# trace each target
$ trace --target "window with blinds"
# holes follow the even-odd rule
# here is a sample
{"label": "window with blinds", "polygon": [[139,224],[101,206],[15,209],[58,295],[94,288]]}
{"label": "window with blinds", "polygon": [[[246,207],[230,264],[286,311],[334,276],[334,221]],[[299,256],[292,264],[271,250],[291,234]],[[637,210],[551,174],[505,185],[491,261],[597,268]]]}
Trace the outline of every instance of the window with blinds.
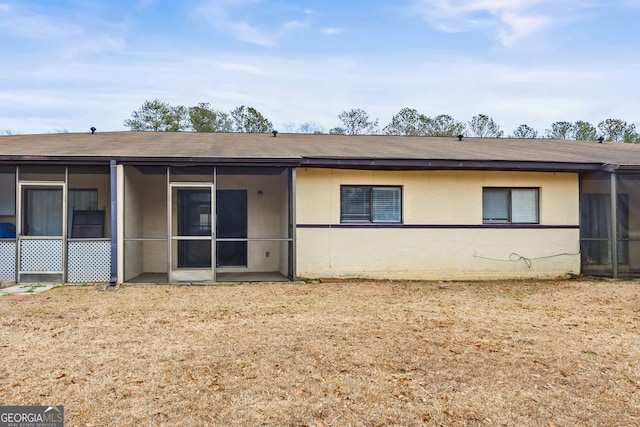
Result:
{"label": "window with blinds", "polygon": [[395,187],[353,186],[341,186],[341,222],[351,223],[356,222],[385,223],[401,223],[401,187]]}
{"label": "window with blinds", "polygon": [[483,188],[483,223],[535,224],[539,223],[539,188]]}

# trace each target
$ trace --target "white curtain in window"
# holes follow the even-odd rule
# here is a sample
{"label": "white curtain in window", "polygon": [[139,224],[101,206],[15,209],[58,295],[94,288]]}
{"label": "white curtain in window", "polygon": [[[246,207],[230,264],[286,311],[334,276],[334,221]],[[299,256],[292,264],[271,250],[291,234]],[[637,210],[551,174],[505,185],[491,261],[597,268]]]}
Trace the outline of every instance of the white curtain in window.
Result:
{"label": "white curtain in window", "polygon": [[5,216],[14,216],[16,208],[15,205],[16,194],[15,183],[15,174],[10,174],[0,173],[0,215]]}
{"label": "white curtain in window", "polygon": [[538,189],[513,189],[511,194],[512,202],[512,223],[538,223]]}
{"label": "white curtain in window", "polygon": [[24,192],[26,197],[25,204],[25,214],[24,234],[31,236],[62,236],[62,210],[63,202],[61,189],[28,189]]}

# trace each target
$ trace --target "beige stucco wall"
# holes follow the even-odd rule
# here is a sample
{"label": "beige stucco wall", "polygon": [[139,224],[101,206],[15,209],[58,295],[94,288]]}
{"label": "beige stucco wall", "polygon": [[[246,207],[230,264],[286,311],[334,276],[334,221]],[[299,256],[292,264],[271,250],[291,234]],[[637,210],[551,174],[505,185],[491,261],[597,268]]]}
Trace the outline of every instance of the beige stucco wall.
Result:
{"label": "beige stucco wall", "polygon": [[[168,219],[167,206],[166,175],[162,175],[142,175],[143,194],[141,210],[142,214],[142,237],[158,239],[167,239],[167,223]],[[145,241],[143,244],[143,268],[144,272],[157,273],[164,273],[168,272],[168,245],[166,240],[164,241]]]}
{"label": "beige stucco wall", "polygon": [[[122,212],[123,210],[122,231],[125,239],[131,237],[141,237],[142,220],[141,199],[140,191],[139,191],[142,174],[133,167],[125,167],[122,176],[123,197]],[[137,276],[143,272],[142,246],[142,242],[136,241],[124,242],[122,257],[124,262],[124,276],[123,280],[126,281]]]}
{"label": "beige stucco wall", "polygon": [[[124,167],[124,180],[123,184],[124,198],[124,205],[123,222],[125,239],[136,238],[153,238],[166,239],[167,235],[166,192],[166,174],[143,174],[133,167]],[[124,249],[124,280],[126,281],[143,273],[164,273],[168,272],[167,263],[167,241],[138,241],[130,240],[125,242]]]}
{"label": "beige stucco wall", "polygon": [[[550,226],[577,226],[579,222],[578,201],[578,174],[568,173],[445,171],[357,171],[307,168],[297,170],[296,212],[297,230],[297,272],[299,277],[360,277],[416,279],[459,279],[557,277],[580,272],[579,233],[578,228],[539,229],[510,228],[502,229],[482,227],[482,188],[487,186],[508,187],[540,187],[540,224]],[[340,225],[340,185],[402,185],[403,225],[446,226],[451,228],[308,228],[303,225]],[[530,267],[524,260],[512,261],[520,256],[530,260]],[[472,228],[450,226],[477,226]]]}
{"label": "beige stucco wall", "polygon": [[[248,237],[269,239],[286,237],[286,227],[282,218],[287,216],[286,194],[287,182],[286,172],[279,175],[219,175],[217,183],[217,190],[247,190]],[[281,259],[286,256],[282,249],[282,244],[276,240],[271,241],[254,241],[248,243],[248,266],[244,268],[219,268],[218,271],[223,272],[245,271],[254,272],[262,272],[281,271]],[[262,197],[257,193],[262,190]]]}

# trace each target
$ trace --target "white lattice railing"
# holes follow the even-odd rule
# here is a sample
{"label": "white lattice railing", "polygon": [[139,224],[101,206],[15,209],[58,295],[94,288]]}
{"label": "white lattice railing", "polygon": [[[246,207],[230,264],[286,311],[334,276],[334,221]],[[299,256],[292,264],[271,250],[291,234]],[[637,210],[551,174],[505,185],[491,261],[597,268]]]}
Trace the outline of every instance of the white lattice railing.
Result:
{"label": "white lattice railing", "polygon": [[37,273],[41,273],[63,272],[63,244],[62,240],[50,239],[26,239],[20,241],[20,268],[21,272]]}
{"label": "white lattice railing", "polygon": [[67,262],[67,282],[72,283],[99,282],[109,282],[111,275],[111,244],[110,240],[74,240],[68,241]]}
{"label": "white lattice railing", "polygon": [[16,281],[16,244],[15,240],[0,240],[0,281]]}

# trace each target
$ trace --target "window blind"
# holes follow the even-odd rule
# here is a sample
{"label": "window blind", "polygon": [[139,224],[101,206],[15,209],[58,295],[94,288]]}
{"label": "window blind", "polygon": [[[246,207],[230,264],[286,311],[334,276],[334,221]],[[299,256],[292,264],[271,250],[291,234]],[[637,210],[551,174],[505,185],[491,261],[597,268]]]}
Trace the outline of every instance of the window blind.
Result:
{"label": "window blind", "polygon": [[509,189],[499,189],[485,188],[483,191],[483,222],[509,222]]}
{"label": "window blind", "polygon": [[517,223],[538,223],[538,193],[537,189],[512,189],[511,195],[512,222]]}
{"label": "window blind", "polygon": [[341,187],[341,222],[366,222],[370,221],[371,204],[370,199],[370,188],[366,187]]}
{"label": "window blind", "polygon": [[373,209],[373,222],[401,222],[400,192],[400,188],[392,187],[375,187],[372,189]]}

